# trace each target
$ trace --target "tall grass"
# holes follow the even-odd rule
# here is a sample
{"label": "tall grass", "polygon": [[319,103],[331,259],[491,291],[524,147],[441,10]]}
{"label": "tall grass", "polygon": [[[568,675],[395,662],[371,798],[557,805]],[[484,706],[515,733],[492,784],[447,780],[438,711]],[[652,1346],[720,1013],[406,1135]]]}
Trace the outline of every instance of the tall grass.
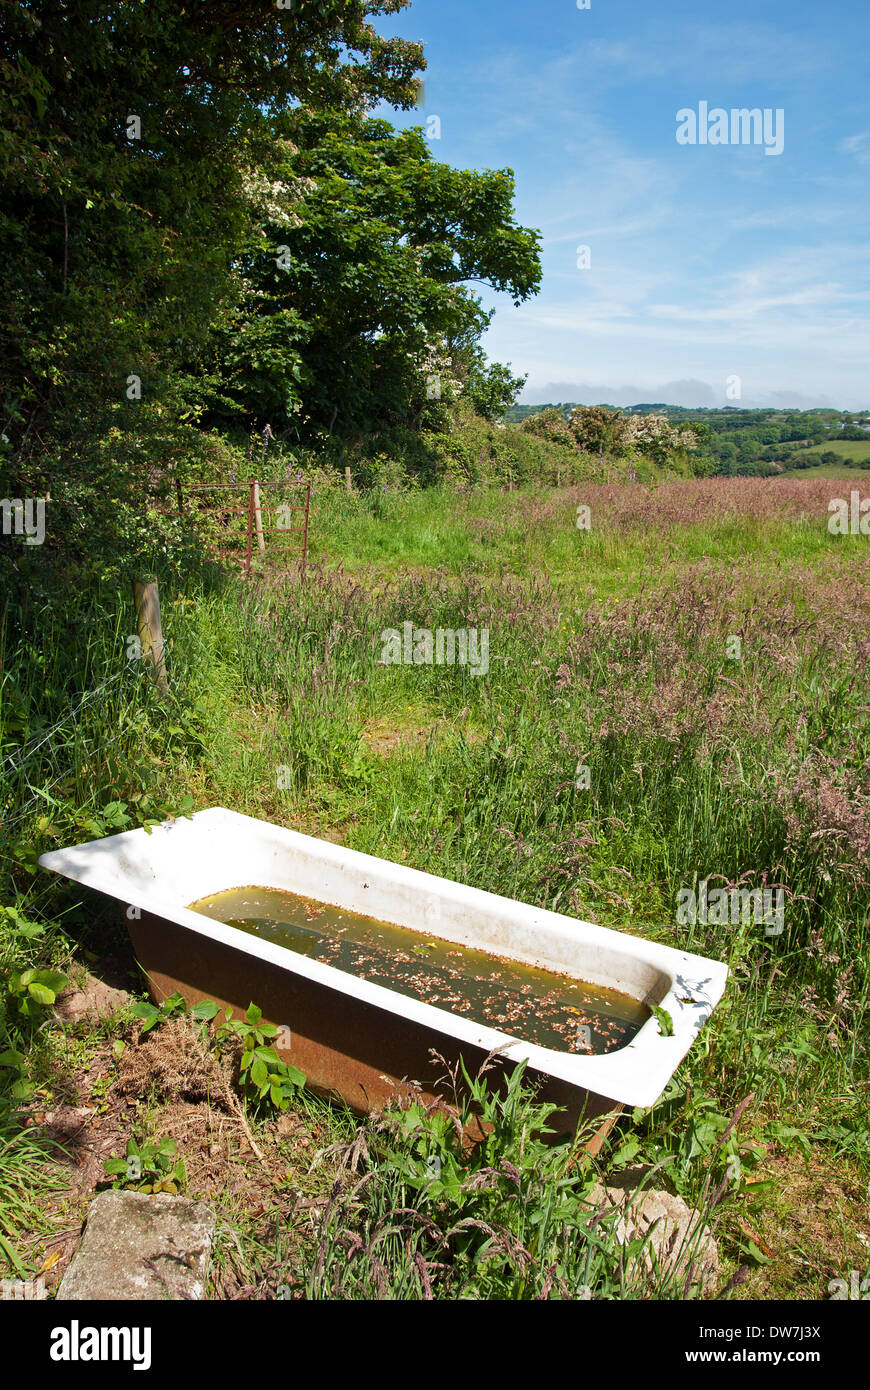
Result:
{"label": "tall grass", "polygon": [[[499,1095],[486,1088],[486,1065],[476,1077],[454,1075],[456,1110],[417,1100],[369,1120],[340,1152],[341,1164],[319,1232],[303,1268],[305,1295],[315,1299],[530,1300],[612,1298],[681,1298],[696,1294],[704,1281],[699,1256],[705,1224],[698,1218],[672,1264],[656,1264],[647,1239],[618,1231],[619,1212],[601,1209],[601,1188],[593,1162],[577,1143],[553,1147],[547,1144],[549,1107],[538,1104],[519,1067]],[[704,1205],[712,1208],[721,1192]]]}

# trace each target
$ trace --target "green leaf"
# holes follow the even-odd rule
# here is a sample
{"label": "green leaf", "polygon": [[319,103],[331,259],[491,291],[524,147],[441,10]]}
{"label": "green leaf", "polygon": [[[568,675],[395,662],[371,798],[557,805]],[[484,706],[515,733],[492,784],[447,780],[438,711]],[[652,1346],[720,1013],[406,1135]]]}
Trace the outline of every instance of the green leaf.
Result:
{"label": "green leaf", "polygon": [[611,1163],[614,1168],[620,1168],[628,1164],[637,1154],[641,1148],[641,1144],[635,1136],[630,1136],[623,1143],[612,1158]]}
{"label": "green leaf", "polygon": [[159,1011],[154,1004],[142,1001],[139,1001],[131,1006],[131,1012],[134,1017],[145,1019],[153,1018]]}
{"label": "green leaf", "polygon": [[751,1259],[754,1265],[759,1266],[763,1266],[771,1262],[769,1257],[765,1255],[751,1238],[747,1238],[747,1240],[738,1242],[738,1248]]}
{"label": "green leaf", "polygon": [[37,939],[45,934],[45,927],[41,924],[21,921],[17,929],[17,933],[23,937],[29,940]]}
{"label": "green leaf", "polygon": [[666,1010],[658,1006],[652,1005],[652,1011],[659,1024],[661,1035],[669,1037],[674,1035],[673,1019],[670,1013]]}
{"label": "green leaf", "polygon": [[39,971],[37,977],[38,982],[58,994],[66,985],[69,977],[58,971],[45,971]]}
{"label": "green leaf", "polygon": [[56,998],[55,992],[44,985],[34,982],[28,986],[29,994],[39,1003],[45,1005],[49,1005],[54,1003]]}
{"label": "green leaf", "polygon": [[18,1067],[26,1062],[26,1058],[24,1054],[14,1049],[8,1049],[0,1054],[0,1066]]}
{"label": "green leaf", "polygon": [[263,1086],[267,1079],[269,1074],[266,1065],[260,1057],[256,1057],[250,1069],[250,1074],[253,1084],[259,1088]]}

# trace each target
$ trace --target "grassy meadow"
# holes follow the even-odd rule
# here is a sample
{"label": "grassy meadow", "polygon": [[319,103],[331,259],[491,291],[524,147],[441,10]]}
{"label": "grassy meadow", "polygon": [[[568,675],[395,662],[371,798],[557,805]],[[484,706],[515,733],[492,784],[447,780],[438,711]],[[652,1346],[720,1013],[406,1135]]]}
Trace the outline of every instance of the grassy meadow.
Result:
{"label": "grassy meadow", "polygon": [[[19,1108],[0,1112],[0,1265],[24,1278],[49,1268],[84,1199],[71,1180],[68,1148],[44,1117],[66,1107],[92,1110],[114,1143],[170,1133],[189,1145],[188,1190],[213,1194],[221,1216],[213,1296],[267,1297],[284,1284],[301,1297],[689,1297],[698,1290],[639,1277],[583,1204],[597,1173],[655,1167],[654,1180],[701,1208],[719,1240],[726,1297],[827,1298],[829,1281],[868,1270],[870,1155],[867,1054],[870,971],[870,552],[867,537],[829,535],[827,501],[843,494],[839,479],[799,476],[512,490],[378,490],[350,495],[325,480],[314,488],[308,582],[265,573],[249,584],[209,568],[180,578],[157,559],[172,696],[162,706],[125,646],[133,624],[128,595],[111,586],[42,603],[32,640],[1,636],[3,747],[1,966],[14,973],[32,962],[68,974],[124,959],[124,937],[98,903],[38,870],[44,849],[219,804],[508,896],[729,962],[727,995],[657,1106],[622,1116],[597,1166],[563,1150],[522,1149],[532,1100],[514,1094],[498,1104],[486,1172],[514,1163],[529,1178],[520,1200],[468,1167],[438,1198],[413,1177],[422,1139],[385,1119],[360,1126],[338,1108],[302,1093],[279,1121],[250,1106],[248,1122],[267,1154],[268,1182],[228,1121],[206,1137],[153,1087],[131,1111],[117,1105],[119,1078],[136,1047],[136,1023],[127,1010],[99,1027],[35,1025],[6,1001],[7,1041],[27,1039],[29,1066]],[[677,895],[707,879],[712,886],[783,889],[785,931],[773,937],[754,921],[733,926],[677,922]],[[414,627],[489,630],[489,668],[382,664],[383,632]],[[219,1183],[207,1159],[215,1143],[228,1157]],[[462,1168],[463,1158],[442,1134],[445,1155]]]}

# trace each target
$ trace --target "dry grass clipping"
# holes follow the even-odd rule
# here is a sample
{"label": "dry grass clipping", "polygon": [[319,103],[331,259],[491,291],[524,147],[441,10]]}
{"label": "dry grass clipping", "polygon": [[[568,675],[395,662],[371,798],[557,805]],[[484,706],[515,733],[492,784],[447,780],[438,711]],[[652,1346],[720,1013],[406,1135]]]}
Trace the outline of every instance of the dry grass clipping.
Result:
{"label": "dry grass clipping", "polygon": [[169,1020],[126,1049],[120,1061],[117,1089],[121,1095],[138,1096],[151,1092],[167,1103],[182,1101],[191,1104],[204,1103],[233,1117],[242,1127],[252,1150],[262,1162],[264,1157],[251,1132],[231,1083],[234,1059],[226,1055],[222,1062],[207,1046],[202,1032],[187,1016]]}

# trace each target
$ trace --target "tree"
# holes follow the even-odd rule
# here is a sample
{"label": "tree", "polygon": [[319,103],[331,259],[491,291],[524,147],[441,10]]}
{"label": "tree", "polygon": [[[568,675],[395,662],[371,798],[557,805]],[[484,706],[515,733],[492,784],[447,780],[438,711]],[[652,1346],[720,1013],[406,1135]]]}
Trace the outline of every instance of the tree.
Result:
{"label": "tree", "polygon": [[623,416],[620,411],[600,406],[577,406],[571,412],[569,419],[570,428],[579,447],[591,453],[597,452],[601,458],[605,452],[617,454],[621,452],[627,428],[628,417]]}
{"label": "tree", "polygon": [[463,385],[463,394],[470,403],[476,414],[491,422],[500,421],[513,403],[525,384],[527,376],[515,377],[508,365],[496,362],[486,363],[484,351],[479,348],[479,355],[471,365]]}
{"label": "tree", "polygon": [[[465,391],[478,410],[492,419],[504,412],[523,383],[502,366],[488,367],[478,340],[491,319],[468,287],[474,280],[510,294],[517,304],[536,291],[541,275],[537,232],[516,226],[512,216],[513,180],[510,171],[459,171],[436,161],[420,129],[397,132],[383,120],[299,110],[274,122],[274,134],[283,152],[275,184],[289,191],[282,201],[285,221],[264,220],[261,240],[251,247],[237,266],[248,293],[234,322],[221,330],[219,351],[224,364],[236,363],[234,399],[239,411],[260,417],[272,410],[274,426],[308,440],[326,432],[352,439],[393,425],[418,425],[436,401]],[[297,416],[276,403],[297,363],[301,405]],[[283,316],[290,331],[268,367],[260,350],[264,334],[278,347],[284,330],[269,322]]]}

